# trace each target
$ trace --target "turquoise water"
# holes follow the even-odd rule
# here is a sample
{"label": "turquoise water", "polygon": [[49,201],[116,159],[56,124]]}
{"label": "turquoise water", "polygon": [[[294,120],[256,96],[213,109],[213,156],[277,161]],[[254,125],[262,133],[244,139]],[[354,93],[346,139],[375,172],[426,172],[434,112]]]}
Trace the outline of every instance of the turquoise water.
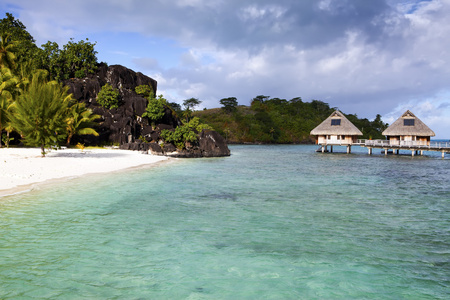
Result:
{"label": "turquoise water", "polygon": [[353,155],[315,153],[316,146],[231,146],[232,156],[225,158],[178,160],[149,168],[137,169],[107,175],[87,176],[0,200],[0,299],[314,299],[448,299],[450,291],[450,160],[431,153],[424,157],[367,155],[364,149],[353,149]]}

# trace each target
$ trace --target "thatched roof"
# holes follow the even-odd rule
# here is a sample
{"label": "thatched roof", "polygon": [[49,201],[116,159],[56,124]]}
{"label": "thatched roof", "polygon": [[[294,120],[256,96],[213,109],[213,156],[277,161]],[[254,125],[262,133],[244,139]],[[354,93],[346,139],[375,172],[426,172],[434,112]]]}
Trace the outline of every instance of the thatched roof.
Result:
{"label": "thatched roof", "polygon": [[328,118],[310,132],[311,135],[351,135],[355,136],[362,135],[362,132],[341,113],[341,112],[337,110],[331,114]]}
{"label": "thatched roof", "polygon": [[435,133],[409,110],[407,110],[404,114],[387,128],[387,129],[382,132],[383,135],[388,136],[435,136]]}

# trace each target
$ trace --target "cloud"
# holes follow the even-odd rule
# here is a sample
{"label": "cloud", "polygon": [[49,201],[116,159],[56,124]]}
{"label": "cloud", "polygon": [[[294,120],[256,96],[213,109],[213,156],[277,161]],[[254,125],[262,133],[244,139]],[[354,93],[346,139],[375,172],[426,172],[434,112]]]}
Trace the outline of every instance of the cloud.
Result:
{"label": "cloud", "polygon": [[149,58],[148,57],[144,58],[134,58],[133,61],[134,64],[137,65],[146,70],[150,70],[154,72],[157,71],[161,70],[161,68],[157,60],[153,58]]}

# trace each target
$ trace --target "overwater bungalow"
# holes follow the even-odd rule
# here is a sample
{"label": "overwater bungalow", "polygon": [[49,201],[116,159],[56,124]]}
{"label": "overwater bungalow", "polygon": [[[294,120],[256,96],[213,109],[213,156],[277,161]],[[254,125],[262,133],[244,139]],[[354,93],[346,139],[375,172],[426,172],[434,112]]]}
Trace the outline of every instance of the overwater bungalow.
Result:
{"label": "overwater bungalow", "polygon": [[381,133],[388,139],[390,145],[407,146],[429,146],[431,137],[435,136],[435,133],[425,124],[408,109],[404,114],[393,123],[385,130]]}
{"label": "overwater bungalow", "polygon": [[316,143],[322,147],[317,151],[327,152],[327,146],[330,146],[330,151],[333,152],[333,146],[347,146],[347,153],[351,153],[351,145],[357,143],[357,137],[363,133],[340,112],[341,111],[336,110],[325,120],[315,128],[311,132],[310,134],[316,136]]}
{"label": "overwater bungalow", "polygon": [[435,136],[434,132],[409,110],[407,110],[404,114],[385,130],[381,133],[386,136],[386,140],[359,140],[358,143],[363,147],[367,147],[370,155],[373,148],[380,148],[384,150],[385,155],[391,152],[398,155],[400,150],[410,150],[412,155],[419,154],[423,155],[423,151],[438,151],[442,153],[442,158],[444,158],[445,153],[449,153],[450,147],[447,142],[431,142],[431,137]]}

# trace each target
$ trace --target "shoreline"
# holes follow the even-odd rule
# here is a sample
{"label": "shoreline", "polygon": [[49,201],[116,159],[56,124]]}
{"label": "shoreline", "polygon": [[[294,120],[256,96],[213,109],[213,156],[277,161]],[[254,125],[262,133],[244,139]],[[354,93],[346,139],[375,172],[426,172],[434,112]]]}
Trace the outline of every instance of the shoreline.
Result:
{"label": "shoreline", "polygon": [[164,156],[158,156],[150,154],[144,154],[138,151],[114,149],[87,149],[83,151],[76,149],[71,149],[53,150],[47,153],[46,157],[41,157],[40,148],[0,148],[0,198],[31,191],[38,186],[54,183],[60,181],[65,181],[87,175],[110,173],[135,168],[150,166],[155,166],[158,162],[167,161],[172,158]]}

